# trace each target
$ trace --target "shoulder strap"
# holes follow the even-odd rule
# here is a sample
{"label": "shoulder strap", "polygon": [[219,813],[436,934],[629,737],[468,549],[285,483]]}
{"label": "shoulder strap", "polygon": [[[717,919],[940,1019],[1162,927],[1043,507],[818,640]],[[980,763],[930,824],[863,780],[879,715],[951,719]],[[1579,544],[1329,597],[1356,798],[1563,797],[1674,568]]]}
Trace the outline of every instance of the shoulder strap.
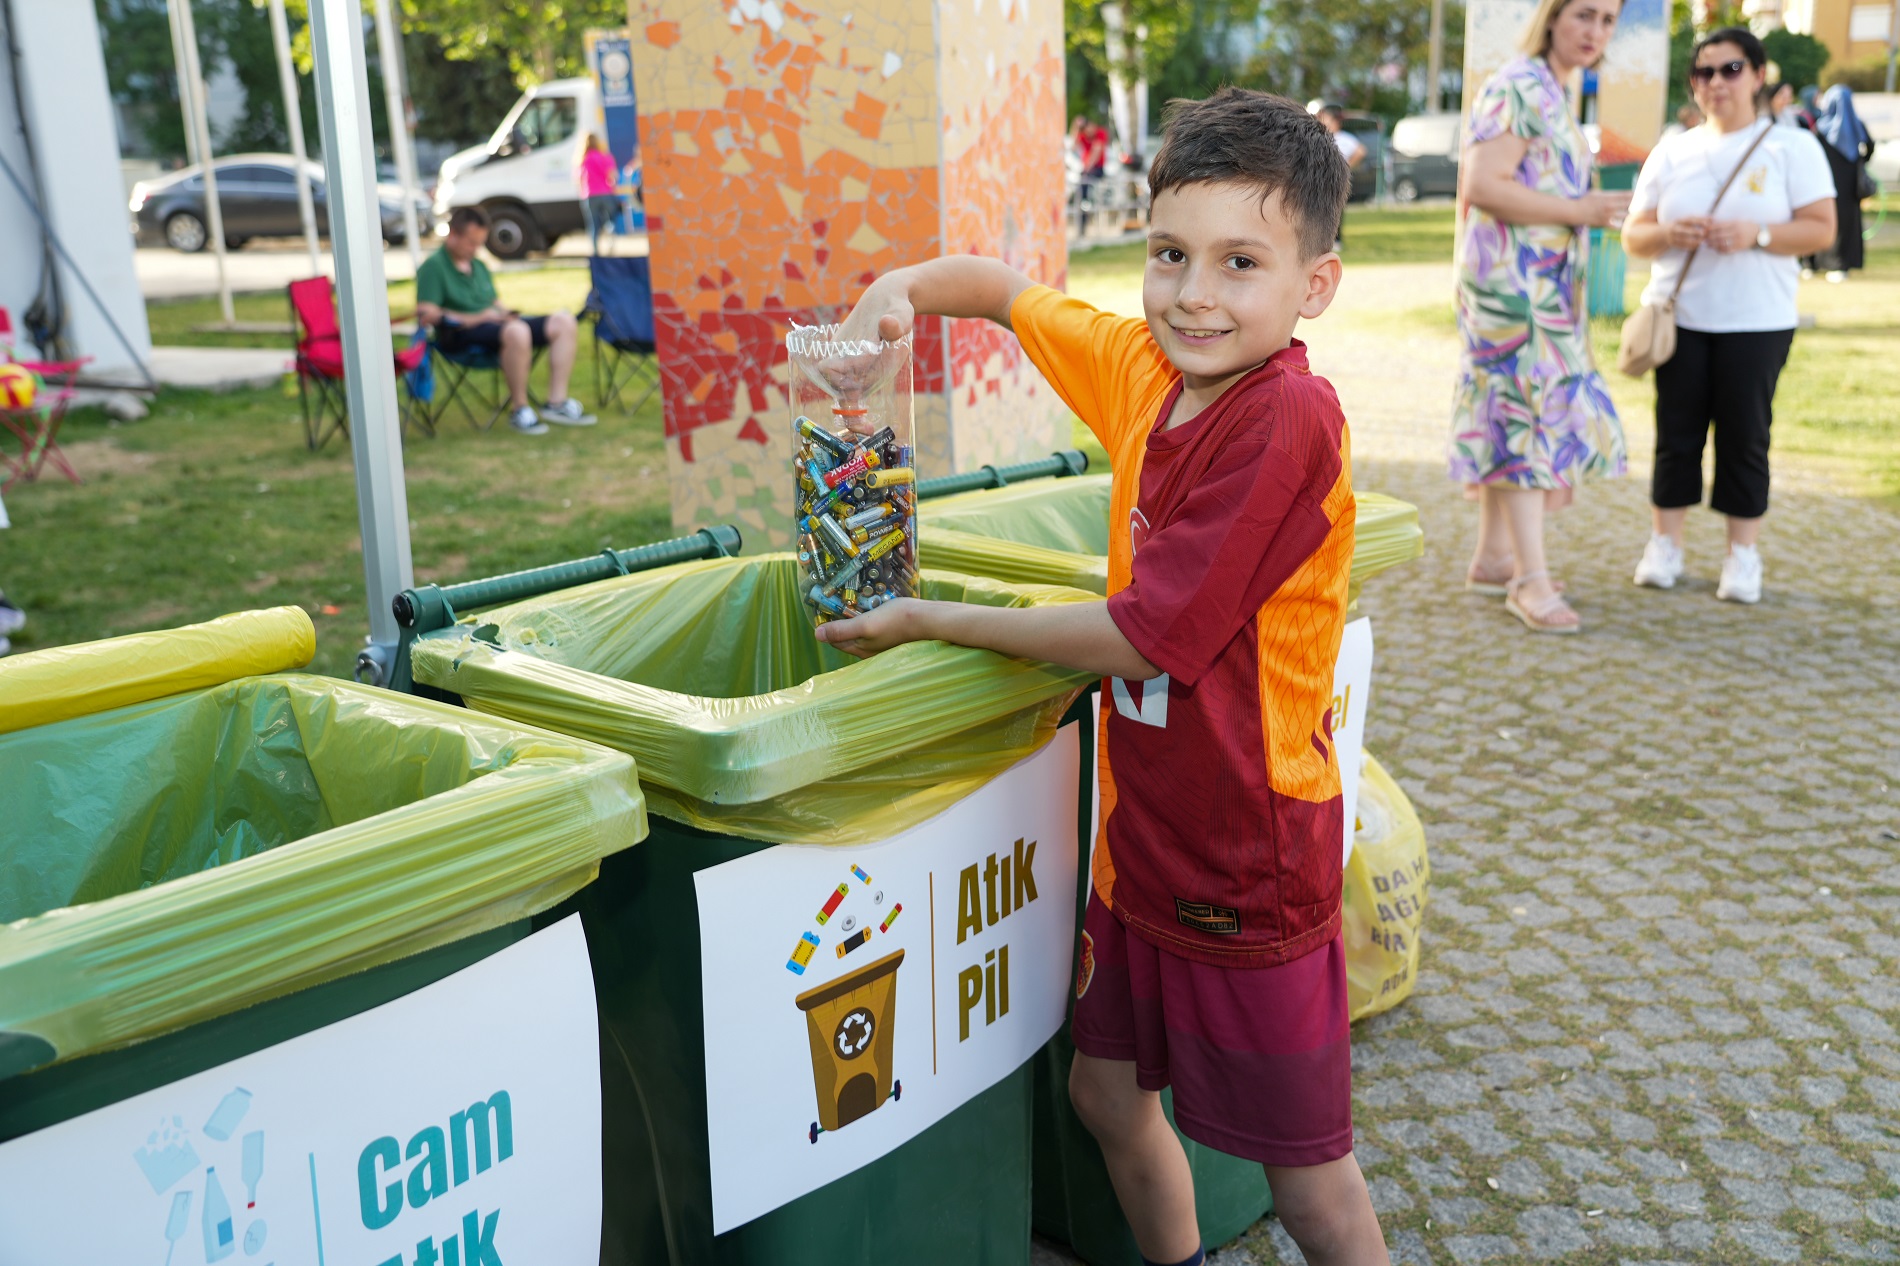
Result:
{"label": "shoulder strap", "polygon": [[[1767,126],[1760,131],[1746,149],[1735,167],[1719,189],[1710,209],[1712,215],[1755,151],[1761,144],[1775,125],[1771,119]],[[1699,251],[1699,246],[1690,251],[1670,298],[1671,305],[1678,299],[1689,268]]]}

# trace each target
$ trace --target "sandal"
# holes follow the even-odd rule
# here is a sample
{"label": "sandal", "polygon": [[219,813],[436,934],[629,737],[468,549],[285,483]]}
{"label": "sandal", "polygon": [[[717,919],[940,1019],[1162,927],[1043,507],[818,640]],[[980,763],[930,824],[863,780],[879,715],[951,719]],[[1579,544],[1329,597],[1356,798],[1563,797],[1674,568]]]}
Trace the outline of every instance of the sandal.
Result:
{"label": "sandal", "polygon": [[[1511,578],[1507,576],[1495,579],[1480,576],[1468,570],[1465,582],[1465,588],[1468,592],[1489,597],[1507,597],[1510,592]],[[1556,580],[1552,582],[1553,589],[1558,593],[1563,593],[1567,587],[1564,581]]]}
{"label": "sandal", "polygon": [[[1560,592],[1555,592],[1534,607],[1527,607],[1519,603],[1515,592],[1529,581],[1547,577],[1547,571],[1540,570],[1514,579],[1508,583],[1504,607],[1533,632],[1566,635],[1574,635],[1581,632],[1581,622]],[[1559,618],[1567,613],[1573,619],[1564,623]]]}

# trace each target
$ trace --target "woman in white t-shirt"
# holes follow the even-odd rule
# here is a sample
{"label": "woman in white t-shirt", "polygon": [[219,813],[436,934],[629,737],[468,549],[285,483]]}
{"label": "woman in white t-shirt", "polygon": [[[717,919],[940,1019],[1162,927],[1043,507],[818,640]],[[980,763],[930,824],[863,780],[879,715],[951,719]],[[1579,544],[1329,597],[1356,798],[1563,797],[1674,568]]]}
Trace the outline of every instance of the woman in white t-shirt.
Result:
{"label": "woman in white t-shirt", "polygon": [[[1710,507],[1728,517],[1728,546],[1716,597],[1749,604],[1760,600],[1762,569],[1757,542],[1768,499],[1770,429],[1774,391],[1797,325],[1798,256],[1824,249],[1835,237],[1834,183],[1819,142],[1807,131],[1776,127],[1760,108],[1767,58],[1760,40],[1746,29],[1724,28],[1701,38],[1693,49],[1691,87],[1706,122],[1660,142],[1647,158],[1636,183],[1622,239],[1629,256],[1654,259],[1643,302],[1664,302],[1685,274],[1675,313],[1678,335],[1677,353],[1656,371],[1656,457],[1652,485],[1653,533],[1634,574],[1635,584],[1670,589],[1683,572],[1682,536],[1688,509],[1702,501],[1701,452],[1713,421],[1716,459]],[[1714,199],[1732,173],[1737,174],[1717,206]]]}

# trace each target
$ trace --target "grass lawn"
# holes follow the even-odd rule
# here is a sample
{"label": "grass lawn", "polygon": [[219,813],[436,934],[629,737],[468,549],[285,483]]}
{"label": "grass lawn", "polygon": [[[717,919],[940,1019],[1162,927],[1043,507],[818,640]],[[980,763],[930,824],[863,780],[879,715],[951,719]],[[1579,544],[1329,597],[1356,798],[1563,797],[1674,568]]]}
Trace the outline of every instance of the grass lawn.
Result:
{"label": "grass lawn", "polygon": [[[29,612],[29,625],[12,640],[22,651],[190,622],[245,608],[298,604],[311,612],[318,631],[317,671],[346,676],[367,626],[354,479],[347,446],[335,439],[316,455],[305,450],[295,394],[272,390],[228,393],[166,392],[145,421],[119,426],[94,409],[71,415],[61,437],[85,484],[75,487],[51,472],[6,496],[14,529],[0,534],[0,587]],[[499,427],[482,434],[451,418],[436,439],[411,439],[404,450],[416,581],[464,580],[662,538],[671,534],[658,394],[637,415],[604,411],[599,426],[524,438]],[[593,402],[592,361],[584,355],[576,372],[575,395]]]}

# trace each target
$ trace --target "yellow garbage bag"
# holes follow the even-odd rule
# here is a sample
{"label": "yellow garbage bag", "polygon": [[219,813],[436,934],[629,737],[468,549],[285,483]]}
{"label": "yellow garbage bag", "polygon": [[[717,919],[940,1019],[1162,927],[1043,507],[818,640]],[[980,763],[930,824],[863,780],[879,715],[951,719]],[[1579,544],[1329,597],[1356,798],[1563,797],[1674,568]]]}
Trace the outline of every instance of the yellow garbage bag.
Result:
{"label": "yellow garbage bag", "polygon": [[1428,895],[1430,868],[1423,828],[1406,795],[1374,758],[1367,754],[1360,782],[1354,848],[1346,864],[1344,880],[1343,932],[1347,964],[1350,1016],[1353,1021],[1385,1011],[1407,998],[1414,988],[1419,958],[1418,935]]}

